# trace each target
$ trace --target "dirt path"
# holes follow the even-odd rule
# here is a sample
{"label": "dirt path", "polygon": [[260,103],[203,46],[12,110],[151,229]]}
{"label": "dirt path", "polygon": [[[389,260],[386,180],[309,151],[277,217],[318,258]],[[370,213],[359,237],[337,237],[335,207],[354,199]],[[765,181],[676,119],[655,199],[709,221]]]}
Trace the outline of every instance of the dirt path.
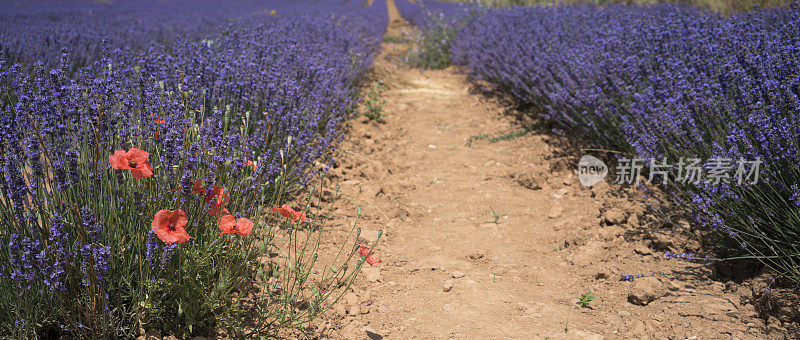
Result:
{"label": "dirt path", "polygon": [[[386,124],[373,123],[362,117],[352,122],[333,173],[333,182],[342,186],[334,232],[345,232],[358,205],[363,207],[362,229],[365,241],[373,241],[379,229],[385,232],[374,252],[384,263],[366,269],[354,288],[335,309],[325,334],[333,338],[588,338],[726,338],[765,338],[764,322],[757,319],[751,305],[741,303],[750,295],[750,288],[708,280],[709,271],[700,265],[664,259],[664,250],[683,251],[699,247],[686,234],[686,225],[659,229],[658,233],[640,233],[643,227],[652,229],[656,222],[630,197],[638,194],[598,185],[592,189],[581,186],[571,170],[557,168],[566,159],[553,156],[560,150],[558,138],[537,132],[510,140],[493,143],[482,139],[467,147],[470,138],[483,133],[494,137],[518,129],[503,113],[503,108],[469,92],[467,77],[452,70],[421,71],[400,66],[389,59],[398,46],[385,43],[383,54],[376,63],[376,77],[386,85]],[[410,28],[403,23],[389,0],[391,18],[388,36],[397,37]],[[596,298],[586,309],[577,304],[577,297],[589,291]],[[647,274],[631,282],[619,280],[622,273]],[[769,337],[780,337],[779,320],[776,327]]]}

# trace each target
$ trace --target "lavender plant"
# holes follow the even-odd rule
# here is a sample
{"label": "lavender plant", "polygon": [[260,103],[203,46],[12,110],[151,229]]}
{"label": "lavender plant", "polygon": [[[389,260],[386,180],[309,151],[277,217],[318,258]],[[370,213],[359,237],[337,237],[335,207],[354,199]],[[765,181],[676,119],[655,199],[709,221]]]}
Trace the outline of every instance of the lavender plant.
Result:
{"label": "lavender plant", "polygon": [[453,41],[453,61],[468,66],[474,79],[494,84],[496,90],[508,93],[601,147],[638,155],[642,158],[667,159],[674,164],[681,158],[759,160],[763,162],[758,184],[738,185],[732,181],[673,184],[675,199],[691,213],[697,222],[719,232],[718,244],[728,246],[730,254],[749,253],[800,283],[798,243],[800,220],[799,118],[800,72],[796,41],[800,35],[800,6],[794,3],[788,6],[737,14],[728,17],[690,7],[663,4],[650,6],[609,6],[573,5],[495,9],[470,21]]}
{"label": "lavender plant", "polygon": [[445,3],[433,1],[426,1],[413,4],[405,0],[400,0],[396,2],[398,9],[403,16],[412,23],[420,27],[420,34],[416,36],[414,49],[407,57],[407,62],[414,67],[433,69],[443,69],[451,65],[451,44],[457,32],[470,17],[476,15],[479,7],[468,4]]}
{"label": "lavender plant", "polygon": [[[388,18],[384,7],[314,2],[311,12],[301,16],[263,10],[212,30],[201,39],[175,36],[170,44],[148,42],[147,48],[124,41],[99,41],[100,52],[85,51],[84,62],[72,62],[70,49],[86,46],[68,39],[52,41],[62,49],[57,64],[5,48],[0,64],[0,165],[6,175],[0,179],[0,336],[132,337],[139,327],[175,332],[180,335],[202,334],[221,329],[237,336],[264,336],[297,326],[322,314],[350,282],[363,261],[347,266],[360,247],[345,247],[336,261],[321,269],[317,263],[320,222],[286,206],[268,211],[320,175],[340,137],[336,126],[355,109],[356,83],[373,59]],[[77,12],[96,5],[74,2]],[[18,47],[32,42],[22,33]],[[146,3],[143,7],[156,12],[160,6]],[[264,256],[270,252],[281,255],[276,260]],[[14,36],[4,35],[2,41],[14,41]],[[318,280],[309,272],[318,270]]]}

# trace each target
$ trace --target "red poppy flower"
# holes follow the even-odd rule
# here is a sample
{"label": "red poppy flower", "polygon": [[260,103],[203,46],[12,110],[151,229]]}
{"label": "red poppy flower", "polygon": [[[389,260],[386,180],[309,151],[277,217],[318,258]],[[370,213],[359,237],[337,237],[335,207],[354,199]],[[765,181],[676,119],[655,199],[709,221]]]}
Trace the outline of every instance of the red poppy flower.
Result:
{"label": "red poppy flower", "polygon": [[[229,194],[225,192],[223,188],[215,185],[211,193],[207,194],[205,198],[205,201],[210,204],[207,212],[212,216],[227,215],[229,211],[223,207],[229,203],[231,198]],[[193,193],[199,193],[203,192],[207,189],[204,188],[202,179],[195,179],[193,186]]]}
{"label": "red poppy flower", "polygon": [[373,256],[373,254],[370,248],[360,243],[358,251],[360,256],[366,256],[365,260],[370,266],[374,266],[379,263],[382,263],[382,260],[376,260]]}
{"label": "red poppy flower", "polygon": [[209,209],[209,213],[213,216],[217,216],[221,210],[223,206],[227,205],[230,201],[230,195],[224,192],[224,189],[218,186],[215,186],[211,194],[206,197],[206,202],[210,204]]}
{"label": "red poppy flower", "polygon": [[149,155],[146,151],[136,148],[132,148],[128,151],[120,150],[116,150],[114,154],[108,158],[113,169],[122,170],[131,170],[134,178],[139,179],[152,176],[153,172],[153,169],[147,161]]}
{"label": "red poppy flower", "polygon": [[211,203],[215,203],[221,205],[227,205],[230,201],[231,197],[228,193],[224,191],[224,188],[215,185],[210,196],[206,198],[207,202]]}
{"label": "red poppy flower", "polygon": [[208,212],[208,214],[212,216],[217,216],[230,214],[230,213],[226,208],[213,204],[209,207]]}
{"label": "red poppy flower", "polygon": [[[163,125],[165,122],[164,120],[159,117],[161,116],[156,116],[156,118],[152,121],[157,124]],[[154,138],[157,138],[158,136],[158,132],[157,130],[154,134]]]}
{"label": "red poppy flower", "polygon": [[196,179],[194,182],[193,189],[193,193],[199,193],[204,191],[203,180],[204,179]]}
{"label": "red poppy flower", "polygon": [[220,234],[229,233],[233,234],[237,234],[241,236],[247,236],[251,234],[254,224],[253,222],[246,218],[240,218],[236,221],[235,215],[227,214],[219,218],[218,222],[218,226],[221,230]]}
{"label": "red poppy flower", "polygon": [[176,209],[175,211],[163,210],[158,211],[155,215],[151,227],[152,229],[161,240],[166,243],[183,243],[189,240],[190,236],[185,231],[184,226],[188,223],[188,219],[186,213],[180,209]]}
{"label": "red poppy flower", "polygon": [[258,168],[256,163],[248,159],[245,159],[245,165],[253,168],[253,171],[256,171]]}
{"label": "red poppy flower", "polygon": [[283,216],[290,219],[295,222],[299,221],[301,223],[306,220],[306,216],[305,212],[298,212],[291,208],[288,204],[285,204],[279,208],[273,207],[272,210],[279,212]]}
{"label": "red poppy flower", "polygon": [[[227,205],[230,201],[230,196],[221,186],[215,185],[212,191],[206,195],[205,200],[208,203],[219,205]],[[200,193],[206,190],[203,186],[203,179],[198,179],[194,181],[193,192],[196,193]]]}

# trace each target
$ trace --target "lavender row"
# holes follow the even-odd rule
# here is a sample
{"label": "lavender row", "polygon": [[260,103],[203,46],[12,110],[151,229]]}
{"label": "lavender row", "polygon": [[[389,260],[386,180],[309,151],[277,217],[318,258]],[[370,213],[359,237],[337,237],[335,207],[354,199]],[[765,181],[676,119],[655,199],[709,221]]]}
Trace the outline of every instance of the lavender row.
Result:
{"label": "lavender row", "polygon": [[[360,4],[355,2],[340,4],[330,1],[325,2],[280,0],[267,2],[252,0],[237,0],[222,2],[205,0],[201,1],[178,0],[164,2],[152,1],[86,2],[45,0],[34,3],[14,1],[0,1],[0,53],[7,61],[29,64],[40,60],[50,67],[56,67],[60,60],[60,49],[68,47],[73,68],[92,62],[102,53],[102,40],[107,40],[112,48],[134,51],[148,48],[154,44],[170,47],[177,40],[199,40],[218,30],[219,26],[228,23],[237,23],[255,16],[267,21],[270,17],[291,17],[307,15],[340,15],[348,12],[355,13],[354,17],[361,17]],[[378,13],[380,5],[371,7],[367,12]],[[365,29],[375,29],[380,25],[366,25]]]}
{"label": "lavender row", "polygon": [[[388,20],[385,4],[379,1],[367,8],[356,2],[325,1],[282,3],[250,13],[251,7],[221,9],[211,6],[194,10],[173,22],[189,25],[167,43],[157,31],[138,32],[135,24],[102,19],[93,29],[91,21],[70,12],[90,11],[98,5],[80,0],[47,9],[55,14],[40,15],[37,9],[21,8],[13,17],[22,21],[29,9],[31,21],[2,37],[4,56],[0,60],[0,167],[5,175],[1,179],[0,238],[0,336],[31,337],[46,331],[77,338],[132,337],[136,323],[168,331],[196,332],[223,322],[220,310],[233,317],[241,306],[231,306],[235,292],[255,285],[258,255],[269,244],[245,237],[252,232],[265,237],[273,232],[263,206],[278,205],[283,193],[297,189],[320,172],[341,135],[335,127],[352,112],[357,99],[356,84],[372,62]],[[145,26],[170,17],[170,3],[142,0],[134,11],[125,1],[110,9],[142,18],[153,17]],[[48,38],[52,44],[28,56],[23,47]],[[101,32],[75,40],[61,38],[86,29]],[[61,18],[72,23],[53,25],[47,21]],[[50,31],[54,34],[42,38],[31,32]],[[55,56],[48,55],[50,47],[61,51]],[[198,299],[197,291],[210,294]],[[256,315],[265,318],[281,314]]]}
{"label": "lavender row", "polygon": [[478,8],[476,4],[472,3],[467,3],[443,2],[428,0],[424,0],[413,3],[407,0],[397,0],[395,3],[398,10],[402,17],[408,22],[421,28],[426,28],[433,24],[436,18],[445,18],[449,22],[455,22],[461,18],[467,16],[472,11]]}
{"label": "lavender row", "polygon": [[453,62],[469,67],[473,78],[494,84],[497,90],[511,94],[523,102],[538,107],[542,115],[557,120],[597,145],[647,158],[676,160],[684,157],[746,159],[763,161],[760,183],[749,186],[739,186],[729,183],[677,187],[676,199],[687,207],[699,222],[727,236],[718,242],[729,243],[752,253],[774,267],[800,281],[795,261],[800,260],[792,249],[800,240],[796,232],[800,219],[800,79],[800,7],[795,3],[789,6],[738,14],[728,17],[689,7],[662,4],[645,7],[620,5],[603,7],[579,5],[493,9],[471,20],[452,42]]}

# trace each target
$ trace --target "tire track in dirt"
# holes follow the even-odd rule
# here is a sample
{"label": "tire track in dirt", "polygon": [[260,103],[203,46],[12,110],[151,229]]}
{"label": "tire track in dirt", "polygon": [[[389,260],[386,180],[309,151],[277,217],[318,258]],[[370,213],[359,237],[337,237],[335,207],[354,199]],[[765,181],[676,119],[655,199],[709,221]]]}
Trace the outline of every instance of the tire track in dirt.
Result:
{"label": "tire track in dirt", "polygon": [[[664,235],[629,236],[655,223],[640,204],[634,204],[637,193],[609,189],[607,184],[590,189],[581,186],[570,170],[556,171],[554,155],[559,149],[559,138],[535,132],[512,140],[494,143],[478,140],[472,148],[466,145],[471,137],[483,133],[496,137],[519,128],[503,112],[503,107],[471,93],[467,77],[452,70],[414,70],[391,61],[410,45],[384,43],[382,55],[376,60],[374,77],[385,84],[386,124],[379,124],[360,117],[350,122],[331,174],[332,182],[342,186],[332,233],[345,234],[359,204],[363,208],[362,239],[371,244],[380,229],[385,232],[374,252],[384,263],[367,269],[325,322],[323,335],[333,338],[566,338],[587,339],[614,338],[764,338],[764,323],[756,318],[752,306],[742,303],[749,296],[747,290],[709,280],[710,272],[701,266],[662,259],[664,248],[679,251],[699,246],[679,229],[666,230]],[[390,24],[387,36],[398,37],[413,29],[404,23],[389,0]],[[654,277],[638,279],[632,282],[618,280],[620,273],[659,273]],[[576,303],[580,295],[590,291],[597,299],[584,309]],[[644,306],[629,303],[629,294],[648,301],[650,294],[655,300]]]}

